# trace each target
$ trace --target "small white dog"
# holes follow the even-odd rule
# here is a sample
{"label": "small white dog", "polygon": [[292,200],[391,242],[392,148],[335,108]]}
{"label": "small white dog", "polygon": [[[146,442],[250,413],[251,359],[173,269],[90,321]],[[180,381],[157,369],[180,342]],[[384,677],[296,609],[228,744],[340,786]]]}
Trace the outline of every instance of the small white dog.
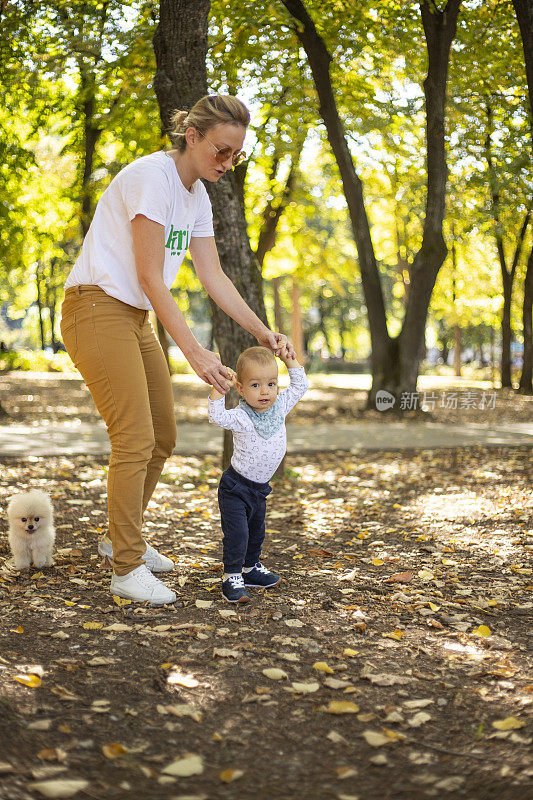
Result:
{"label": "small white dog", "polygon": [[7,508],[9,527],[8,537],[13,556],[15,567],[20,570],[29,567],[33,560],[35,567],[51,566],[53,562],[53,550],[55,538],[55,531],[53,523],[53,507],[49,495],[39,490],[32,491],[15,495],[11,498]]}

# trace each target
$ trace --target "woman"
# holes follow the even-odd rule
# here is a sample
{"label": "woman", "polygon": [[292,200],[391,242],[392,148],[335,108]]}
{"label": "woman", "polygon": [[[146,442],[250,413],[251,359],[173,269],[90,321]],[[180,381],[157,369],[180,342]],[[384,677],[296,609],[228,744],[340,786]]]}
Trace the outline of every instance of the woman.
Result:
{"label": "woman", "polygon": [[173,118],[174,151],[161,151],[141,158],[124,168],[112,181],[99,202],[79,256],[66,282],[66,294],[62,309],[61,331],[67,352],[82,375],[107,426],[111,447],[108,480],[109,539],[101,540],[98,551],[113,558],[112,593],[131,600],[162,604],[174,602],[177,596],[152,573],[173,570],[173,562],[145,543],[141,535],[142,517],[163,468],[174,447],[177,435],[171,384],[164,356],[147,316],[152,307],[196,373],[219,392],[229,391],[229,375],[218,356],[198,344],[169,291],[188,249],[199,280],[217,305],[268,348],[279,353],[287,337],[269,330],[249,308],[221,268],[214,240],[211,205],[201,178],[214,183],[245,156],[241,148],[250,119],[248,109],[235,97],[218,95],[201,98],[189,112],[177,112]]}

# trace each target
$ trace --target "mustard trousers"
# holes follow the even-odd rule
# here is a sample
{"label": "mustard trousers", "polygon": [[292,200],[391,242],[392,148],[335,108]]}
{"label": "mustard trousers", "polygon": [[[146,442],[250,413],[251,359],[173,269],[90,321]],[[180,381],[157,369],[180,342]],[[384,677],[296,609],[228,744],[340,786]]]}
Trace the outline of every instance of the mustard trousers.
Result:
{"label": "mustard trousers", "polygon": [[109,533],[113,548],[115,574],[124,575],[141,564],[146,548],[141,532],[143,514],[155,488],[166,460],[173,452],[177,436],[171,381],[163,352],[148,318],[148,312],[128,305],[108,295],[98,286],[81,286],[68,288],[62,308],[61,333],[68,354],[81,374],[106,425],[111,445],[107,490],[108,497]]}

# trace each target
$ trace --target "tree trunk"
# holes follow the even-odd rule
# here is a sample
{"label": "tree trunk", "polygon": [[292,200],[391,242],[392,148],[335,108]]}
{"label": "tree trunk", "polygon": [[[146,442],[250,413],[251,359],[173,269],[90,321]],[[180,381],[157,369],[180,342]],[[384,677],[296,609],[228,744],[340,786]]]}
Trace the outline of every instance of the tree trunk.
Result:
{"label": "tree trunk", "polygon": [[530,111],[533,117],[533,0],[513,0],[513,4],[520,29],[524,54],[525,66],[528,88],[530,107]]}
{"label": "tree trunk", "polygon": [[519,391],[524,394],[533,395],[533,322],[532,318],[533,314],[533,247],[528,258],[526,273],[524,281],[524,291],[522,315],[524,348],[523,355],[523,363],[519,387]]}
{"label": "tree trunk", "polygon": [[[528,260],[524,286],[523,308],[522,312],[524,345],[523,365],[519,388],[522,393],[533,394],[532,373],[533,350],[532,335],[533,274],[533,249]],[[533,133],[533,0],[512,0],[521,34],[524,56],[529,98],[531,127]],[[533,148],[533,134],[531,140]]]}
{"label": "tree trunk", "polygon": [[462,346],[461,327],[458,325],[454,325],[454,371],[456,377],[461,377],[461,352]]}
{"label": "tree trunk", "polygon": [[42,279],[40,262],[36,262],[36,284],[37,296],[36,300],[38,308],[38,313],[40,330],[41,348],[44,352],[46,346],[43,315],[43,304],[41,290],[41,279]]}
{"label": "tree trunk", "polygon": [[50,336],[50,346],[53,353],[57,353],[57,342],[55,336],[55,319],[57,299],[56,272],[56,268],[58,265],[58,258],[51,258],[49,268],[49,274],[45,282],[45,301],[49,314]]}
{"label": "tree trunk", "polygon": [[[456,315],[457,289],[456,277],[457,275],[457,251],[455,237],[455,227],[452,223],[452,246],[451,250],[452,254],[452,297],[454,308],[454,315]],[[461,328],[457,320],[454,329],[454,369],[456,377],[461,377]]]}
{"label": "tree trunk", "polygon": [[301,310],[300,303],[301,293],[297,278],[292,276],[291,298],[292,302],[291,315],[291,340],[295,350],[298,361],[303,364],[305,363],[305,358],[303,336],[303,331]]}
{"label": "tree trunk", "polygon": [[281,277],[272,278],[272,285],[274,305],[274,313],[275,329],[280,332],[283,332],[284,327],[283,312],[280,295],[280,291]]}
{"label": "tree trunk", "polygon": [[374,403],[377,390],[386,388],[397,397],[404,391],[415,391],[429,305],[435,281],[446,254],[446,247],[442,233],[447,175],[444,134],[446,91],[450,47],[455,35],[457,18],[461,0],[449,0],[442,11],[426,0],[422,0],[421,9],[429,59],[428,72],[424,85],[427,121],[427,185],[426,214],[421,248],[415,257],[411,269],[411,283],[402,330],[398,338],[392,339],[388,332],[383,292],[364,201],[362,183],[355,170],[336,103],[330,75],[331,55],[301,0],[283,0],[285,7],[298,22],[297,35],[307,55],[318,95],[321,115],[325,124],[330,145],[337,162],[347,203],[358,254],[372,347],[372,386],[368,398],[368,406]]}
{"label": "tree trunk", "polygon": [[[301,152],[301,147],[292,155],[290,169],[282,192],[279,198],[269,200],[263,212],[263,223],[260,232],[256,252],[256,256],[259,266],[262,268],[266,254],[275,246],[276,241],[278,224],[289,202],[293,192],[296,175],[296,171]],[[277,168],[271,178],[275,179]]]}
{"label": "tree trunk", "polygon": [[504,299],[501,322],[501,346],[502,348],[500,370],[500,379],[502,388],[512,388],[511,363],[511,343],[512,339],[511,316],[512,285],[509,274],[502,269],[502,283]]}
{"label": "tree trunk", "polygon": [[81,183],[81,220],[82,233],[85,238],[91,223],[93,206],[90,185],[90,180],[93,170],[93,162],[97,142],[102,132],[102,128],[94,127],[93,120],[96,90],[92,75],[88,76],[82,72],[82,81],[80,89],[81,97],[81,106],[83,118],[84,144],[83,169]]}
{"label": "tree trunk", "polygon": [[[208,16],[210,8],[210,0],[161,0],[159,21],[154,36],[153,43],[156,60],[154,87],[159,104],[163,128],[168,132],[171,114],[176,110],[188,110],[199,99],[208,93],[206,65]],[[215,237],[222,267],[253,311],[267,324],[262,291],[262,277],[249,243],[245,219],[234,174],[229,172],[215,184],[205,182],[213,208]],[[214,333],[222,362],[233,368],[241,351],[247,347],[256,344],[256,340],[211,301]],[[230,432],[225,432],[224,467],[228,462],[232,440]]]}
{"label": "tree trunk", "polygon": [[512,388],[511,361],[511,344],[512,338],[511,309],[514,280],[531,215],[531,207],[527,210],[519,233],[516,242],[513,259],[510,267],[508,267],[504,245],[503,230],[500,213],[500,196],[498,180],[493,166],[492,147],[493,115],[491,98],[486,98],[487,130],[485,140],[485,155],[487,163],[488,179],[491,202],[491,210],[495,239],[502,277],[502,285],[504,301],[501,324],[502,344],[501,367],[501,387]]}

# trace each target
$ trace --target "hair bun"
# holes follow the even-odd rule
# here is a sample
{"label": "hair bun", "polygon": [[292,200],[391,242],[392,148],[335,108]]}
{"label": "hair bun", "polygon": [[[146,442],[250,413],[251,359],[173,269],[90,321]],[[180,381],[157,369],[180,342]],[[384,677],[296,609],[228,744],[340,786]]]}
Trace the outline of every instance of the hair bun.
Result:
{"label": "hair bun", "polygon": [[173,113],[171,117],[172,131],[173,135],[178,135],[185,132],[186,128],[185,121],[189,115],[187,111],[178,110]]}
{"label": "hair bun", "polygon": [[178,110],[173,113],[169,132],[170,137],[179,151],[184,152],[187,145],[184,134],[189,127],[195,128],[200,134],[204,135],[212,128],[221,124],[239,125],[246,129],[250,121],[249,111],[243,103],[235,97],[227,95],[209,95],[198,100],[188,112]]}

